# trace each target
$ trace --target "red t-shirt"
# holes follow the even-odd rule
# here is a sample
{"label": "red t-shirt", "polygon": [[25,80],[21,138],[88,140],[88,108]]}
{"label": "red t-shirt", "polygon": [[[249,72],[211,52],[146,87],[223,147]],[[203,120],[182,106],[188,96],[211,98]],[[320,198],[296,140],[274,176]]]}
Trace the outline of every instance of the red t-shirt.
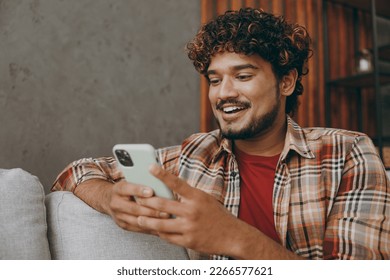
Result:
{"label": "red t-shirt", "polygon": [[240,178],[241,182],[240,187],[240,201],[239,218],[242,220],[255,227],[272,239],[280,243],[275,227],[272,202],[275,171],[280,155],[268,157],[251,155],[245,153],[235,148],[235,155],[237,159],[240,173]]}

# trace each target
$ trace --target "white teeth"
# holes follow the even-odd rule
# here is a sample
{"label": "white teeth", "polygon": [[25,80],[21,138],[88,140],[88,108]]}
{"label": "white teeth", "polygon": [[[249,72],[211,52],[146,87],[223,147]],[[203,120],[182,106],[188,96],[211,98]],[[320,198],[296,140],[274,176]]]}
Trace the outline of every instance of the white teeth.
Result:
{"label": "white teeth", "polygon": [[230,106],[232,107],[227,107],[223,108],[223,111],[226,113],[231,113],[235,111],[243,109],[242,107],[234,106]]}

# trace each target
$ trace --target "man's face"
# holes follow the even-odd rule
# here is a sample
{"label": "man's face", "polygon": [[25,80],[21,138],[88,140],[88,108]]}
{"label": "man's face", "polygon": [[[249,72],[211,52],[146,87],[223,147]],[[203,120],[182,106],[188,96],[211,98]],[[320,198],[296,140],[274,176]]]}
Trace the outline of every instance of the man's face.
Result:
{"label": "man's face", "polygon": [[230,139],[247,139],[259,136],[271,130],[275,120],[280,120],[284,121],[285,115],[284,111],[285,99],[280,97],[279,85],[270,64],[257,55],[248,56],[235,53],[225,52],[214,55],[212,59],[207,72],[210,83],[209,92],[209,97],[213,111],[223,136]]}

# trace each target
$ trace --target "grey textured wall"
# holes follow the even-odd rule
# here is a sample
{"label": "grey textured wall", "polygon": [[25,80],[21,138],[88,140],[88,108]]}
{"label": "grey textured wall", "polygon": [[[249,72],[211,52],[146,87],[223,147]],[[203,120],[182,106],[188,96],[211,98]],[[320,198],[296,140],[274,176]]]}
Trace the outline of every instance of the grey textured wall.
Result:
{"label": "grey textured wall", "polygon": [[199,78],[184,51],[185,44],[195,34],[200,22],[200,12],[199,1],[166,0],[0,0],[0,168],[20,167],[39,177],[47,191],[56,176],[68,163],[79,158],[111,155],[111,149],[114,144],[126,142],[148,142],[157,147],[178,144],[187,136],[199,129]]}

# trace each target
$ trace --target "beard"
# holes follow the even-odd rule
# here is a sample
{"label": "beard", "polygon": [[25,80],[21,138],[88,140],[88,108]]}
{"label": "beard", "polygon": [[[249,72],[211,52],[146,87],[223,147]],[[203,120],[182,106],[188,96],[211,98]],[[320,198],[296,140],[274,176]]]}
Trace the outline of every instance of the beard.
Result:
{"label": "beard", "polygon": [[223,137],[232,140],[243,140],[252,138],[260,134],[265,131],[273,125],[276,119],[279,112],[281,105],[280,96],[281,95],[277,94],[276,103],[267,113],[257,119],[254,119],[249,123],[247,125],[237,129],[230,128],[228,127],[224,129],[221,126],[217,119],[217,123]]}

